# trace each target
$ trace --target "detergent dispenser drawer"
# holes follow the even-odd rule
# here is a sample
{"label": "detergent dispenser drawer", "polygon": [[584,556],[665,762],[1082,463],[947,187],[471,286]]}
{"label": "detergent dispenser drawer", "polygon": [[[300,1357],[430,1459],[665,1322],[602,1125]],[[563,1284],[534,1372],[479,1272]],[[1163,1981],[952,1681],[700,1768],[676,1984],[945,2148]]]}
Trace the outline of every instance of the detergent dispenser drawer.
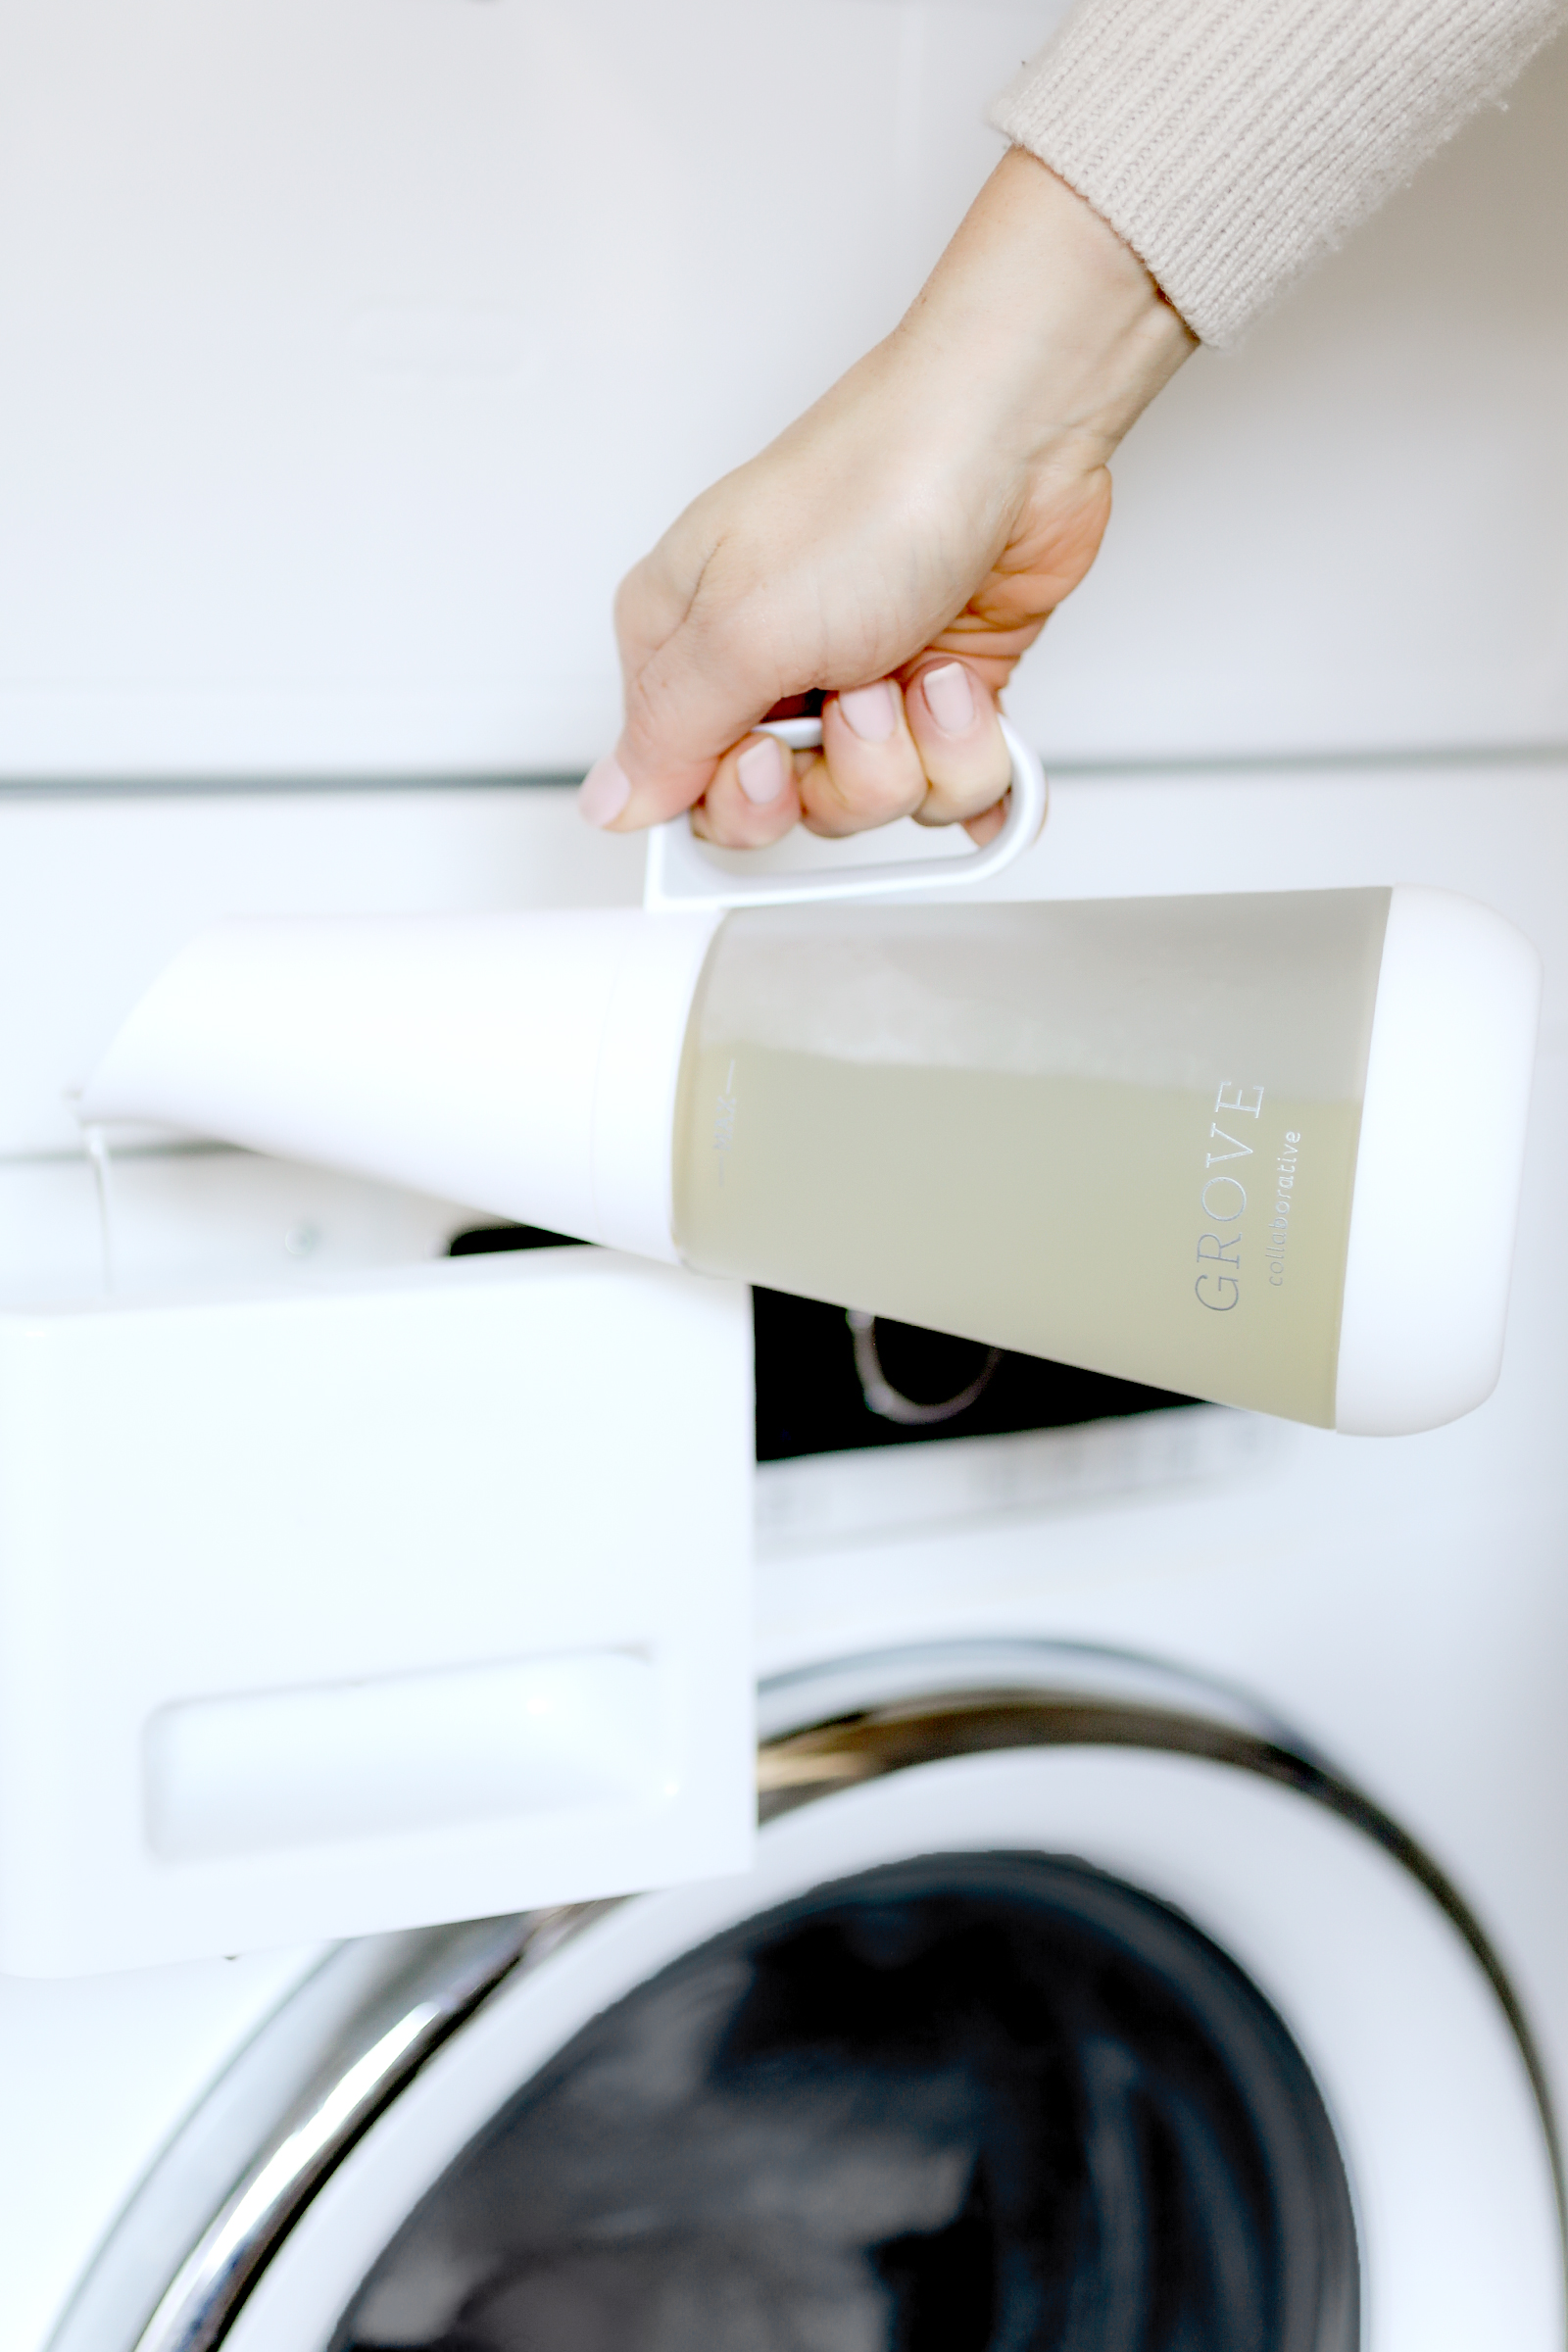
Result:
{"label": "detergent dispenser drawer", "polygon": [[579,1901],[744,1868],[753,1821],[749,1573],[752,1456],[751,1321],[746,1291],[599,1251],[559,1250],[337,1277],[305,1292],[146,1298],[0,1314],[0,1972],[44,1975],[102,1970]]}

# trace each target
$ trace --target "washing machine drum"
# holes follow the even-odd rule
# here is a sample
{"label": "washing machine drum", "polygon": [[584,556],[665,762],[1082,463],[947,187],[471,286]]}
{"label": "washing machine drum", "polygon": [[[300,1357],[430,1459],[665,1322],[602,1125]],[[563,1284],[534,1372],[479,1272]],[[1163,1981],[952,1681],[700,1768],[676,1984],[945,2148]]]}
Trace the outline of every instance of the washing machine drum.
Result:
{"label": "washing machine drum", "polygon": [[755,1870],[731,1881],[344,1948],[306,1984],[214,2091],[128,2212],[56,2341],[64,2352],[1562,2352],[1564,2276],[1552,2149],[1525,2022],[1481,1930],[1432,1865],[1375,1808],[1244,1702],[1139,1662],[1021,1642],[883,1654],[791,1677],[764,1694],[761,1837]]}
{"label": "washing machine drum", "polygon": [[1031,1852],[945,1852],[865,1871],[752,1919],[677,1961],[598,2018],[511,2101],[451,2168],[378,2262],[332,2339],[335,2352],[389,2345],[454,2352],[746,2352],[809,2346],[980,2352],[991,2346],[1347,2352],[1357,2342],[1358,2274],[1350,2194],[1332,2127],[1309,2069],[1275,2011],[1234,1962],[1174,1909],[1082,1862]]}

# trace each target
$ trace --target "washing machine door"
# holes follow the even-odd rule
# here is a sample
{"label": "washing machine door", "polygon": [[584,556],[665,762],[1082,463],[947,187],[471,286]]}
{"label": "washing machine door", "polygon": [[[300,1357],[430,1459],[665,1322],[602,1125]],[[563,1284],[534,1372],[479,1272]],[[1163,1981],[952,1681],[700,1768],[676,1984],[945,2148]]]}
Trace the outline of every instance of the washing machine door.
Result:
{"label": "washing machine door", "polygon": [[573,1910],[345,1947],[257,2039],[142,2189],[56,2338],[57,2352],[1558,2352],[1564,2333],[1562,2233],[1551,2137],[1525,2023],[1479,1928],[1431,1863],[1364,1798],[1244,1700],[1138,1660],[1024,1642],[879,1654],[791,1676],[763,1692],[760,1854],[747,1877]]}

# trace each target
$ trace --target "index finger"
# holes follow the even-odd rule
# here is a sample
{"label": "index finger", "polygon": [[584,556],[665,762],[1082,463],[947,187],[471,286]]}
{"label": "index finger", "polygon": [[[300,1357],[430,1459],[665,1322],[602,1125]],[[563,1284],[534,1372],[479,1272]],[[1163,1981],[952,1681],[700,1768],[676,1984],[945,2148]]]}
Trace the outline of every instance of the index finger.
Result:
{"label": "index finger", "polygon": [[615,599],[615,620],[624,683],[624,721],[614,751],[592,767],[579,793],[579,810],[594,824],[625,831],[664,820],[701,800],[714,780],[720,759],[745,737],[783,692],[769,650],[770,632],[743,584],[716,585],[710,574],[716,548],[702,525],[701,501],[624,579]]}

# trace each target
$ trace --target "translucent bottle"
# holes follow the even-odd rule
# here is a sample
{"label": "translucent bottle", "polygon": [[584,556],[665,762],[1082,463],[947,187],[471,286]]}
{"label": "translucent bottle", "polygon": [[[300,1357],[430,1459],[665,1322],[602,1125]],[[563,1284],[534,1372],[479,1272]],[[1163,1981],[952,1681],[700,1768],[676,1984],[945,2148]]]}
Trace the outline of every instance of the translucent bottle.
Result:
{"label": "translucent bottle", "polygon": [[[808,907],[730,914],[708,956],[688,1027],[675,1121],[673,1231],[686,1262],[996,1345],[1325,1426],[1422,1425],[1465,1408],[1495,1376],[1531,1045],[1533,956],[1497,917],[1443,894],[1362,891],[956,907]],[[1464,1071],[1465,1114],[1382,1102],[1383,1090],[1466,1051],[1443,1013],[1475,1026],[1477,985],[1498,957],[1487,1070]],[[1399,1394],[1371,1395],[1368,1320],[1402,1318],[1408,1344],[1381,1335]],[[1446,1334],[1434,1329],[1431,1293],[1450,1297]],[[1403,978],[1412,955],[1435,969]]]}
{"label": "translucent bottle", "polygon": [[[898,906],[856,899],[908,887],[907,867],[786,883],[795,903],[724,906],[680,884],[679,860],[696,857],[684,825],[657,836],[650,861],[654,909],[233,923],[193,941],[135,1008],[81,1098],[84,1119],[150,1121],[371,1175],[583,1238],[1130,1379],[1341,1430],[1391,1435],[1450,1421],[1492,1392],[1500,1362],[1540,989],[1536,952],[1501,916],[1447,892],[1398,888],[1090,902]],[[992,872],[1037,830],[1045,796],[1038,765],[1012,736],[1013,807],[1002,838],[976,858],[945,860],[950,879]],[[728,897],[761,902],[784,894],[748,876]]]}

